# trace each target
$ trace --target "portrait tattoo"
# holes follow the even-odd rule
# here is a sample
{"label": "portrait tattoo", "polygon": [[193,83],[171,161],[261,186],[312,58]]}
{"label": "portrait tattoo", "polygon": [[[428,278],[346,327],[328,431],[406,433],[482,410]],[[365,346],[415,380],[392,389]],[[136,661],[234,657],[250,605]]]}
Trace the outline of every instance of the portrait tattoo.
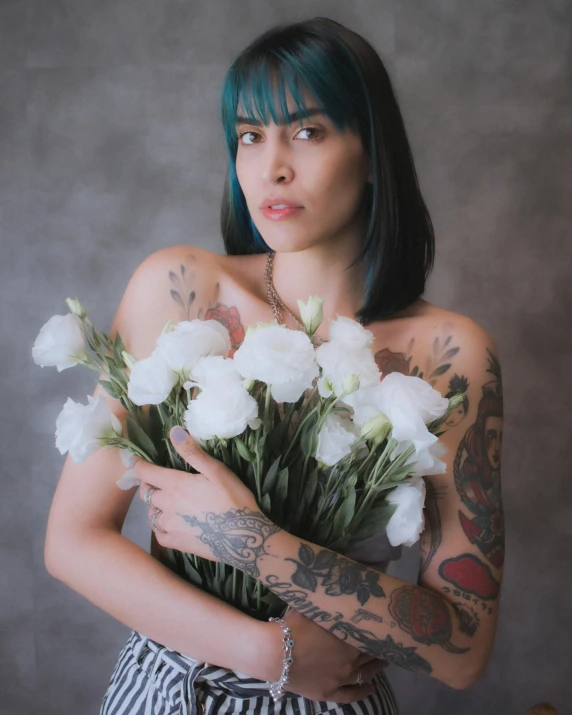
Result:
{"label": "portrait tattoo", "polygon": [[463,531],[471,543],[476,545],[482,553],[494,567],[501,568],[504,561],[504,519],[500,488],[500,464],[502,441],[503,398],[500,366],[494,354],[487,348],[489,364],[487,371],[493,375],[493,379],[483,386],[475,423],[469,427],[460,444],[455,459],[453,468],[455,485],[462,502],[473,516],[469,518],[460,509],[458,513]]}

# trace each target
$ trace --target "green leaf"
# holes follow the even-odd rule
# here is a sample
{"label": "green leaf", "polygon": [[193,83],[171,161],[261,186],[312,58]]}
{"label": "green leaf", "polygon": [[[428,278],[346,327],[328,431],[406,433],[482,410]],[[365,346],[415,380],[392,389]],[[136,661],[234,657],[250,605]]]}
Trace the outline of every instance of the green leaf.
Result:
{"label": "green leaf", "polygon": [[281,457],[279,456],[273,463],[270,467],[266,475],[263,480],[262,491],[263,495],[270,493],[273,489],[279,472],[279,468]]}
{"label": "green leaf", "polygon": [[351,539],[355,541],[368,538],[381,530],[389,521],[396,509],[396,505],[385,503],[375,506],[369,511],[365,515],[356,528],[351,530]]}
{"label": "green leaf", "polygon": [[279,471],[275,495],[276,500],[284,503],[287,497],[288,491],[288,483],[289,471],[287,467]]}
{"label": "green leaf", "polygon": [[353,485],[348,487],[346,497],[343,501],[334,518],[334,535],[341,535],[354,517],[356,496],[355,488]]}
{"label": "green leaf", "polygon": [[271,502],[269,494],[264,494],[260,502],[260,506],[262,509],[264,514],[269,517],[271,516]]}
{"label": "green leaf", "polygon": [[255,462],[255,457],[250,451],[244,442],[240,437],[236,436],[233,440],[234,444],[236,447],[240,456],[247,462]]}
{"label": "green leaf", "polygon": [[123,358],[122,354],[126,349],[122,339],[119,333],[116,333],[113,345],[113,353],[116,363],[123,364]]}
{"label": "green leaf", "polygon": [[132,442],[146,453],[152,460],[156,461],[158,456],[157,450],[151,439],[149,437],[139,424],[129,415],[127,417],[127,429],[128,437]]}
{"label": "green leaf", "polygon": [[116,399],[120,399],[122,395],[117,389],[114,383],[108,382],[110,381],[100,379],[98,382],[105,390],[110,396]]}

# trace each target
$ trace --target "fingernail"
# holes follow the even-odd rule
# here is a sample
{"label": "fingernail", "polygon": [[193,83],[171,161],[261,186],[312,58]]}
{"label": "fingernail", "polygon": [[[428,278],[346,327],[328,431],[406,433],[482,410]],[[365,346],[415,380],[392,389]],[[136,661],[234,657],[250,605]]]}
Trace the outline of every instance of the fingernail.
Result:
{"label": "fingernail", "polygon": [[184,442],[188,435],[186,431],[180,426],[175,426],[171,432],[171,437],[174,442]]}

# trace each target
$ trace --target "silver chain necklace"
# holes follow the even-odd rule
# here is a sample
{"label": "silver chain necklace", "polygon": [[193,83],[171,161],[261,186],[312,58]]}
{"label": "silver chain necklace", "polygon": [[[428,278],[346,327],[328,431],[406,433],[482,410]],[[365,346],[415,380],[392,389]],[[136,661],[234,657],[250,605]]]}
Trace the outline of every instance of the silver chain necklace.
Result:
{"label": "silver chain necklace", "polygon": [[[268,300],[269,304],[272,306],[275,317],[278,324],[285,324],[278,308],[282,308],[293,320],[297,324],[298,328],[305,332],[305,327],[296,317],[284,304],[277,293],[272,280],[272,269],[275,252],[271,251],[267,256],[265,274],[265,278]],[[324,342],[328,342],[328,338],[319,335],[315,332],[312,338]]]}
{"label": "silver chain necklace", "polygon": [[[305,327],[285,305],[280,298],[274,286],[272,279],[272,269],[275,252],[270,251],[267,256],[265,272],[265,280],[269,305],[272,306],[275,317],[278,324],[285,324],[280,313],[279,307],[283,309],[293,320],[297,324],[298,328],[305,332]],[[316,339],[322,342],[328,342],[328,338],[319,335],[315,332],[311,339]],[[364,325],[362,319],[357,319],[360,325]]]}

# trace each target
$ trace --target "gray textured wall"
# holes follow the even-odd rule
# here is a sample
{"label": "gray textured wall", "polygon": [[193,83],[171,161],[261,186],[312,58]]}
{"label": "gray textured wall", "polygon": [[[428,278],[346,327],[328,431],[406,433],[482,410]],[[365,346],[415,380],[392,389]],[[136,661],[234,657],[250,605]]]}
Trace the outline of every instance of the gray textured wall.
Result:
{"label": "gray textured wall", "polygon": [[[64,296],[78,294],[99,326],[108,327],[129,275],[143,257],[160,247],[188,242],[222,253],[217,217],[225,167],[217,101],[222,76],[235,55],[256,35],[274,23],[323,14],[338,20],[366,36],[382,54],[396,87],[410,136],[421,182],[436,228],[438,255],[426,299],[475,318],[493,334],[500,348],[506,400],[503,487],[507,525],[507,554],[499,631],[494,656],[485,677],[469,691],[453,691],[435,680],[390,668],[404,715],[520,715],[535,701],[550,700],[565,714],[571,701],[570,664],[571,519],[569,422],[572,291],[569,284],[571,202],[571,3],[564,0],[454,2],[450,0],[279,1],[99,0],[1,0],[0,7],[0,188],[2,359],[2,477],[0,533],[1,713],[96,714],[127,629],[46,573],[42,556],[47,514],[63,460],[54,447],[54,421],[67,395],[83,400],[94,386],[91,372],[42,370],[31,363],[30,348],[39,328],[52,314],[65,312]],[[148,538],[143,505],[137,499],[128,517],[127,536],[144,545]],[[411,548],[394,573],[414,581],[417,553]]]}

